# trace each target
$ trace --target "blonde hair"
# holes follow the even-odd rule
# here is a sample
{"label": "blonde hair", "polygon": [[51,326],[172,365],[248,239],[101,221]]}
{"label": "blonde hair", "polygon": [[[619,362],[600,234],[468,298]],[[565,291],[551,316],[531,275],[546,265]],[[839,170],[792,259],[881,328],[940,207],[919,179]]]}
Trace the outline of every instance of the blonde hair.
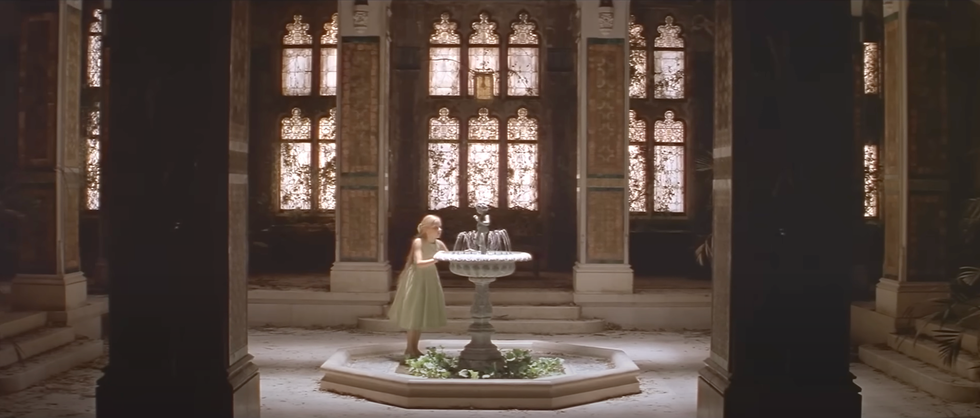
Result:
{"label": "blonde hair", "polygon": [[[423,238],[424,232],[434,227],[437,222],[441,222],[441,218],[435,215],[430,214],[423,217],[423,218],[417,226],[417,233],[413,240],[417,238]],[[410,246],[410,248],[407,257],[406,256],[405,268],[407,268],[412,264],[414,255],[414,254]]]}

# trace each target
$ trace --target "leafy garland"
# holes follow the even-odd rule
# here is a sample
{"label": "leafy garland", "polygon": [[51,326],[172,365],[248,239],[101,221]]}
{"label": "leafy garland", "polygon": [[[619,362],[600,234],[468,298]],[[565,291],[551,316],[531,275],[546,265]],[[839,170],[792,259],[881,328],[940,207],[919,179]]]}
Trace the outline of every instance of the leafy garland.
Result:
{"label": "leafy garland", "polygon": [[423,355],[417,358],[405,360],[411,375],[428,378],[445,379],[454,378],[477,379],[533,379],[549,376],[564,374],[563,359],[559,358],[534,358],[529,350],[520,349],[502,350],[504,361],[503,369],[477,370],[459,369],[459,358],[445,353],[442,347],[437,348],[429,347]]}

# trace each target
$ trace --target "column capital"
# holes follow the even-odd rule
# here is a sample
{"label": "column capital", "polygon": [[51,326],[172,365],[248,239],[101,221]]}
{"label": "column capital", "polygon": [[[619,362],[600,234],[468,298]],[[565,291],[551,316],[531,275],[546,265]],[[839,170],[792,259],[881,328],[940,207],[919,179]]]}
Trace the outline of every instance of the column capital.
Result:
{"label": "column capital", "polygon": [[580,32],[579,37],[583,39],[594,38],[620,38],[624,39],[628,37],[629,0],[577,0],[578,6],[578,15],[580,23]]}
{"label": "column capital", "polygon": [[339,0],[338,4],[340,36],[371,36],[386,37],[390,12],[390,0]]}

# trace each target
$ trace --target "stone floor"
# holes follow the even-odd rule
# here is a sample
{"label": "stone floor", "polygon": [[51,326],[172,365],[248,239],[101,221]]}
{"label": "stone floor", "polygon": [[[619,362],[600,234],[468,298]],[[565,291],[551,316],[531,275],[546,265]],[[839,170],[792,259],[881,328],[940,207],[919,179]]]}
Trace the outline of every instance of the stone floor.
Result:
{"label": "stone floor", "polygon": [[[254,329],[250,336],[251,351],[261,368],[262,412],[266,418],[364,417],[397,416],[406,418],[459,417],[459,411],[404,410],[363,400],[318,391],[318,381],[322,374],[317,367],[337,348],[342,346],[401,341],[399,335],[381,335],[348,330]],[[705,333],[667,333],[611,331],[602,334],[562,336],[505,335],[509,339],[544,339],[562,342],[591,344],[621,349],[630,355],[642,369],[641,382],[642,394],[559,411],[467,411],[466,417],[549,417],[560,416],[571,418],[596,416],[678,418],[696,417],[695,408],[697,371],[707,354],[708,338]],[[0,397],[0,418],[94,418],[94,385],[104,364],[103,360],[64,374],[17,394]],[[864,395],[864,418],[901,418],[980,417],[980,406],[945,402],[893,380],[859,363],[851,366]],[[426,335],[425,338],[462,338],[448,335]]]}

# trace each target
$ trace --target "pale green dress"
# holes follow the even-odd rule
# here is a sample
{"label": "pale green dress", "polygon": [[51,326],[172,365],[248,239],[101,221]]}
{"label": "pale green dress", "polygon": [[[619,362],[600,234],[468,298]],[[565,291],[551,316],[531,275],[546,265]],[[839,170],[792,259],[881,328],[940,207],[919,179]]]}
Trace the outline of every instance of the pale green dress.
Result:
{"label": "pale green dress", "polygon": [[[447,321],[444,293],[435,264],[421,267],[416,267],[414,255],[400,274],[396,293],[388,314],[389,319],[405,330],[431,330],[445,326]],[[422,242],[421,249],[423,259],[431,259],[438,250],[438,244]]]}

